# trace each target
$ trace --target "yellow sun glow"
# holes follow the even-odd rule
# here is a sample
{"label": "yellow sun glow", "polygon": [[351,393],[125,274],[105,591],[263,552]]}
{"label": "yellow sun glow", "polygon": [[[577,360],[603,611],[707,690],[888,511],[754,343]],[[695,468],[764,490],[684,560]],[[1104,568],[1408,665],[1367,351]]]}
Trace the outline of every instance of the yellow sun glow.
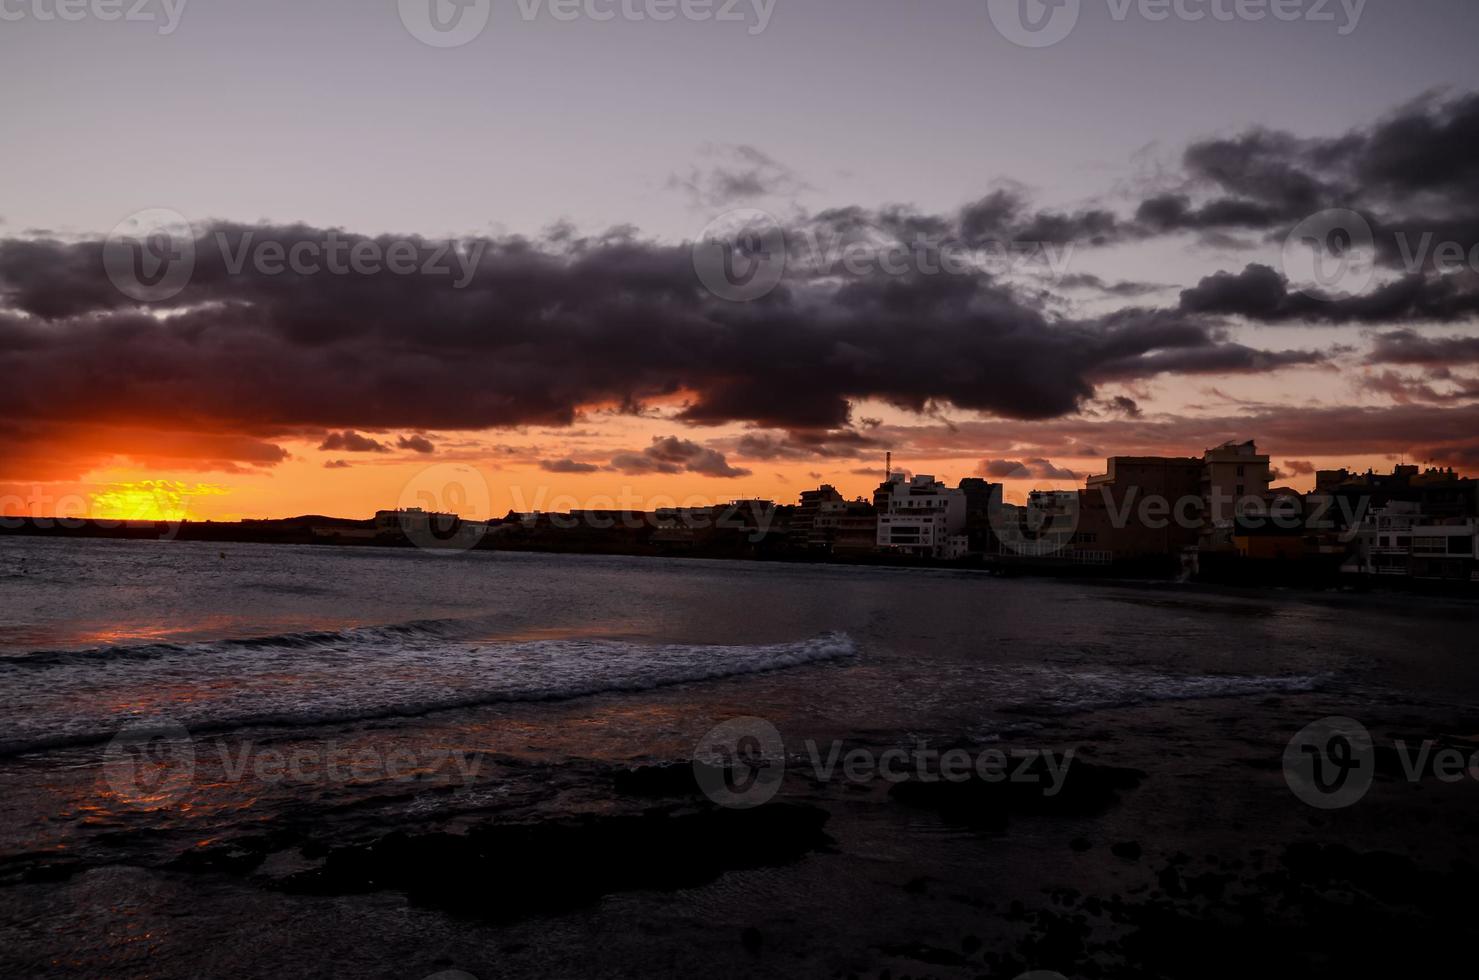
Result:
{"label": "yellow sun glow", "polygon": [[137,481],[139,482],[110,484],[103,489],[89,494],[90,501],[89,512],[94,519],[134,521],[181,521],[190,519],[189,505],[191,497],[224,495],[230,491],[217,485],[205,484],[190,485],[176,481]]}

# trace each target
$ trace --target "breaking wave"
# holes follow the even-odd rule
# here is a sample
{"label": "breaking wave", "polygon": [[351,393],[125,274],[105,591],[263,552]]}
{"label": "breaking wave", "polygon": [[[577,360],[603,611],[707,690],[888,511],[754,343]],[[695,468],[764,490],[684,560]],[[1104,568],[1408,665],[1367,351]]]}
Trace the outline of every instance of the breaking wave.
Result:
{"label": "breaking wave", "polygon": [[317,725],[402,716],[505,702],[555,701],[607,693],[630,692],[819,663],[854,656],[858,647],[846,633],[830,633],[797,642],[747,645],[652,644],[578,637],[495,643],[465,638],[472,627],[456,620],[422,622],[190,644],[156,644],[75,651],[46,651],[0,660],[0,686],[8,690],[8,717],[0,726],[0,756],[107,741],[128,724],[166,719],[199,735],[258,725]]}

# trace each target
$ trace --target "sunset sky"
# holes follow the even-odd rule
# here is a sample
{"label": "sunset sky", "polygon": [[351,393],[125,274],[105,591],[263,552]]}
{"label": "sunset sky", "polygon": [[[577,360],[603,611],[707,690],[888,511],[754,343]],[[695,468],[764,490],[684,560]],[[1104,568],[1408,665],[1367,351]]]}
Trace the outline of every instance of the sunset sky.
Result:
{"label": "sunset sky", "polygon": [[[786,502],[821,481],[863,495],[881,480],[885,450],[908,472],[999,479],[1017,499],[1031,488],[1078,486],[1111,455],[1192,455],[1228,439],[1256,438],[1288,486],[1310,487],[1314,468],[1429,462],[1479,474],[1479,8],[1472,0],[1368,0],[1346,35],[1337,22],[1117,20],[1105,0],[1085,0],[1073,33],[1047,48],[1018,47],[994,26],[986,1],[777,0],[766,23],[522,18],[518,3],[497,1],[483,33],[456,48],[422,44],[388,0],[189,0],[168,35],[159,22],[0,21],[0,50],[15,86],[0,119],[0,512],[231,519],[317,513],[356,518],[418,499],[474,517],[577,506],[651,506],[761,496]],[[715,219],[739,207],[773,216],[790,259],[776,288],[744,302],[713,295],[696,275],[693,244]],[[168,211],[187,222],[193,269],[173,294],[142,299],[120,286],[104,240],[136,215]],[[455,239],[450,272],[272,272],[232,257],[332,240],[431,255]],[[1315,261],[1296,229],[1332,208],[1357,214],[1372,235],[1351,276],[1323,287],[1300,275]],[[988,258],[954,273],[865,262],[856,271],[799,260],[809,244],[915,256],[945,246]],[[1025,261],[990,261],[997,242],[1017,243]]]}

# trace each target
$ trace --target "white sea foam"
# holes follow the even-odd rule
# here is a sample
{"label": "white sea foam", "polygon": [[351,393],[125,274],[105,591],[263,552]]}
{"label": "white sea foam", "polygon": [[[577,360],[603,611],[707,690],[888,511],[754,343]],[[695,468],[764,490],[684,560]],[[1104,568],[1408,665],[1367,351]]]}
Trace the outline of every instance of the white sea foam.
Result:
{"label": "white sea foam", "polygon": [[791,643],[744,645],[646,644],[612,640],[562,638],[499,643],[456,640],[457,624],[425,623],[213,643],[152,645],[112,650],[54,651],[0,662],[0,686],[6,690],[9,710],[0,727],[0,754],[106,740],[129,723],[166,718],[196,733],[267,724],[306,725],[419,714],[437,710],[514,701],[559,700],[611,692],[628,692],[807,665],[852,656],[858,651],[849,635],[834,632]]}
{"label": "white sea foam", "polygon": [[1016,676],[1013,686],[1016,696],[1003,705],[1007,710],[1023,713],[1066,714],[1133,706],[1158,702],[1253,696],[1263,694],[1297,693],[1316,690],[1326,678],[1312,674],[1264,675],[1166,673],[1140,670],[1090,670],[1041,667]]}

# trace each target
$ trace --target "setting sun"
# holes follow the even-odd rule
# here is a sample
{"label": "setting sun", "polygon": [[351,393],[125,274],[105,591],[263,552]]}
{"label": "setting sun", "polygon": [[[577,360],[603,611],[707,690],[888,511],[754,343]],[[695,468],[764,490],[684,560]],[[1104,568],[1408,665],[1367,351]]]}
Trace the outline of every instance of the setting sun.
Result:
{"label": "setting sun", "polygon": [[100,491],[89,494],[89,513],[95,519],[103,519],[133,521],[180,521],[190,519],[189,503],[192,497],[225,495],[229,491],[219,486],[208,484],[191,485],[176,481],[141,481],[137,482],[112,484]]}

